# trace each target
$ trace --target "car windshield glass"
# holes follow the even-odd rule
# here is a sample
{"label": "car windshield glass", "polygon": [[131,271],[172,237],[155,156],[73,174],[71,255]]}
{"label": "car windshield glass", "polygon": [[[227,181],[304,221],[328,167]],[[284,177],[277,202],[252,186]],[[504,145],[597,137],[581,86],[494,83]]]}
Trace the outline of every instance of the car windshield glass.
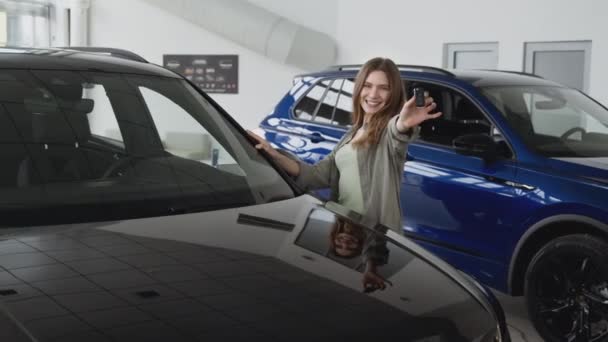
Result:
{"label": "car windshield glass", "polygon": [[[282,177],[236,128],[225,119],[213,105],[184,80],[133,76],[127,76],[130,84],[137,88],[143,99],[161,139],[164,150],[174,156],[198,164],[196,170],[200,172],[210,166],[230,178],[236,176],[247,182],[242,184],[255,200],[255,204],[293,197],[294,193]],[[223,182],[221,178],[217,178],[218,183]]]}
{"label": "car windshield glass", "polygon": [[528,147],[540,154],[549,157],[603,157],[608,156],[608,110],[579,91],[567,88],[551,86],[493,86],[480,89],[500,111]]}
{"label": "car windshield glass", "polygon": [[[0,73],[0,159],[3,165],[0,180],[0,214],[15,224],[66,223],[81,221],[121,219],[220,209],[259,204],[294,197],[294,191],[285,180],[218,109],[183,79],[124,74],[45,70],[5,70]],[[30,215],[33,208],[40,211],[37,215]]]}

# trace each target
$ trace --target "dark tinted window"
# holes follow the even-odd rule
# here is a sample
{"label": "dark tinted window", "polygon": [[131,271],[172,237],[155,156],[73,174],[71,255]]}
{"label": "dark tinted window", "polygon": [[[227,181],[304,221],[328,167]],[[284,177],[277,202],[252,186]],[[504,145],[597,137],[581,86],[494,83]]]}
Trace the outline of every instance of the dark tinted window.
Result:
{"label": "dark tinted window", "polygon": [[481,111],[470,100],[459,93],[450,89],[432,84],[420,83],[412,83],[409,88],[410,96],[413,88],[419,86],[424,88],[437,104],[436,112],[442,111],[443,115],[437,119],[425,121],[421,126],[420,139],[426,141],[448,146],[452,146],[452,141],[459,136],[469,134],[491,134],[491,124]]}
{"label": "dark tinted window", "polygon": [[15,186],[17,183],[17,177],[22,158],[26,153],[25,147],[20,138],[20,134],[16,128],[14,120],[4,108],[5,107],[0,107],[0,157],[1,155],[3,164],[0,170],[0,188],[10,186]]}
{"label": "dark tinted window", "polygon": [[103,74],[61,71],[20,71],[0,73],[0,121],[2,133],[0,140],[0,161],[3,165],[0,183],[0,209],[5,225],[45,224],[120,219],[224,208],[260,203],[293,196],[293,192],[285,182],[232,126],[199,94],[182,80],[114,74]]}
{"label": "dark tinted window", "polygon": [[5,107],[0,107],[0,143],[15,143],[20,141],[20,136],[19,132],[16,128],[14,120],[4,108]]}

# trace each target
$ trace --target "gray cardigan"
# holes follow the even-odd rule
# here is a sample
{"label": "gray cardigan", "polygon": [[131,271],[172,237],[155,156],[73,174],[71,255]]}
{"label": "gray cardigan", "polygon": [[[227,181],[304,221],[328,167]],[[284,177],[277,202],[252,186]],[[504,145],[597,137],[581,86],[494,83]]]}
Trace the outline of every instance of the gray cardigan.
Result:
{"label": "gray cardigan", "polygon": [[[357,148],[357,155],[360,178],[364,199],[365,221],[375,224],[380,223],[387,226],[396,232],[402,235],[400,196],[401,183],[407,148],[409,142],[417,137],[419,132],[419,126],[406,133],[401,133],[396,129],[396,118],[390,120],[383,132],[377,145],[366,148]],[[300,173],[296,180],[297,184],[306,190],[311,190],[325,188],[331,188],[331,200],[337,202],[338,198],[338,187],[340,175],[335,163],[335,152],[352,139],[355,132],[351,129],[344,136],[329,155],[314,165],[300,161]]]}

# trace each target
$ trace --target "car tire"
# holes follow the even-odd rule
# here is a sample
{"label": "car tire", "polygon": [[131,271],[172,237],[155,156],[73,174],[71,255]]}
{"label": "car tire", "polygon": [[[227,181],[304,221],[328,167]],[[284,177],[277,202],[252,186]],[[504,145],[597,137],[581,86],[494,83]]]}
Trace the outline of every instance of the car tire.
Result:
{"label": "car tire", "polygon": [[533,258],[527,270],[525,278],[525,294],[528,312],[531,320],[540,335],[547,341],[608,341],[608,243],[602,239],[591,235],[575,234],[557,238],[544,245]]}

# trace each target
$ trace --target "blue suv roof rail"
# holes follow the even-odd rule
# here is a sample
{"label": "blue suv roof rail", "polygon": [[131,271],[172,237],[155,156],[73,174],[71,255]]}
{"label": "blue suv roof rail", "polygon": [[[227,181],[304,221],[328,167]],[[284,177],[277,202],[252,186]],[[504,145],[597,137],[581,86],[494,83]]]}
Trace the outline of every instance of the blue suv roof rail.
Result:
{"label": "blue suv roof rail", "polygon": [[130,51],[122,49],[111,48],[97,47],[77,47],[71,46],[69,47],[57,47],[60,49],[79,51],[111,55],[111,56],[118,57],[135,61],[146,63],[148,63],[148,61],[142,57]]}
{"label": "blue suv roof rail", "polygon": [[[408,71],[412,71],[429,72],[436,73],[448,76],[454,76],[454,74],[444,69],[430,66],[418,65],[398,64],[397,66],[399,70]],[[327,70],[333,70],[337,71],[346,70],[356,70],[361,68],[363,66],[360,64],[348,64],[346,65],[340,65],[330,66]]]}

